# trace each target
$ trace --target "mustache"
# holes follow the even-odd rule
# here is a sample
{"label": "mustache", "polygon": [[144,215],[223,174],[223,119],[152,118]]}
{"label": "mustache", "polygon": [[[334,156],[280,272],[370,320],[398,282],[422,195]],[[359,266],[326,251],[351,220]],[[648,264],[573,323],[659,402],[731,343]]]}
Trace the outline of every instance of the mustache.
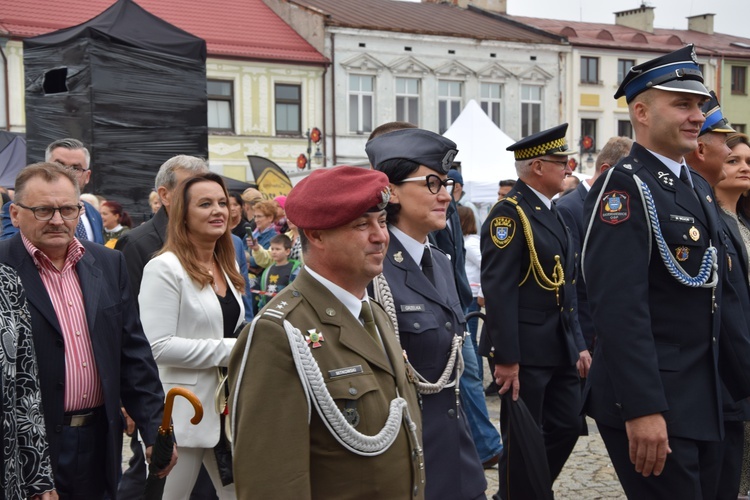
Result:
{"label": "mustache", "polygon": [[70,234],[71,231],[66,227],[60,227],[58,228],[46,228],[43,232],[43,234]]}

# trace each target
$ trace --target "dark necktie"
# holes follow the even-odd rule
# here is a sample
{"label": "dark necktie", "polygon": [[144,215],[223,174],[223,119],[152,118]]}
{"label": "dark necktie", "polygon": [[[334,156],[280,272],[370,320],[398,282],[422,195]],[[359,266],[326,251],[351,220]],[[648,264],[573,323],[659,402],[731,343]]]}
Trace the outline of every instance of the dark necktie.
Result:
{"label": "dark necktie", "polygon": [[422,268],[422,271],[427,278],[434,286],[435,282],[433,264],[431,253],[429,247],[425,246],[422,258],[420,263]]}
{"label": "dark necktie", "polygon": [[691,189],[693,188],[687,168],[685,165],[681,165],[680,172],[680,177],[679,175],[680,180],[690,187]]}
{"label": "dark necktie", "polygon": [[88,239],[84,224],[83,223],[81,218],[79,218],[78,224],[77,224],[75,232],[75,237],[80,241],[87,241]]}
{"label": "dark necktie", "polygon": [[363,300],[361,303],[361,308],[360,317],[364,324],[365,329],[375,342],[379,345],[381,345],[373,315],[371,307],[368,300]]}

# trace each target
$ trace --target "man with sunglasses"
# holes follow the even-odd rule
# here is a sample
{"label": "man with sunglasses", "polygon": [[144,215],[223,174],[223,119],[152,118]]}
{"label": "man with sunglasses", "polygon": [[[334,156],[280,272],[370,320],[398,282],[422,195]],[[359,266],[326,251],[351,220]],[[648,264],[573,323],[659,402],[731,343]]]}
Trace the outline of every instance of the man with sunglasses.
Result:
{"label": "man with sunglasses", "polygon": [[122,439],[121,406],[137,423],[149,456],[162,415],[164,394],[150,346],[143,332],[130,288],[125,260],[121,253],[87,241],[79,241],[75,235],[82,209],[78,181],[72,172],[59,163],[30,164],[20,172],[15,181],[16,197],[10,208],[11,221],[20,233],[0,243],[0,261],[14,268],[24,284],[30,315],[31,327],[39,368],[39,379],[50,458],[56,489],[62,498],[115,498],[121,463]]}
{"label": "man with sunglasses", "polygon": [[[384,133],[368,141],[366,149],[371,165],[388,176],[391,192],[390,204],[386,207],[390,242],[382,271],[392,298],[401,345],[420,379],[417,385],[422,400],[423,432],[426,478],[425,499],[448,498],[462,500],[485,498],[486,479],[456,387],[460,387],[459,372],[461,344],[466,324],[451,261],[441,250],[429,243],[428,234],[446,228],[446,216],[450,202],[453,182],[447,175],[457,151],[455,143],[430,131],[414,128],[408,128]],[[382,288],[375,279],[376,299]]]}
{"label": "man with sunglasses", "polygon": [[[73,174],[81,190],[87,185],[91,177],[90,160],[90,153],[81,141],[71,138],[67,138],[54,141],[48,145],[45,151],[45,161],[60,163]],[[80,200],[84,208],[76,229],[76,237],[103,244],[103,226],[101,216],[95,208],[87,202]],[[18,229],[11,223],[9,210],[10,201],[3,206],[2,213],[2,221],[3,231],[0,240],[8,239],[17,233]]]}
{"label": "man with sunglasses", "polygon": [[575,316],[577,261],[569,232],[550,199],[562,189],[563,181],[571,172],[568,163],[569,150],[565,138],[567,123],[522,139],[507,149],[514,152],[519,179],[506,198],[495,205],[484,223],[481,234],[482,262],[481,280],[486,306],[485,336],[481,339],[480,353],[489,355],[489,344],[494,347],[495,377],[501,395],[508,393],[502,400],[501,427],[505,451],[499,463],[499,498],[514,498],[513,492],[531,491],[523,461],[519,459],[517,440],[508,424],[508,396],[517,401],[519,395],[542,430],[550,476],[554,482],[575,445],[580,429],[581,394],[579,376],[585,377],[591,361]]}

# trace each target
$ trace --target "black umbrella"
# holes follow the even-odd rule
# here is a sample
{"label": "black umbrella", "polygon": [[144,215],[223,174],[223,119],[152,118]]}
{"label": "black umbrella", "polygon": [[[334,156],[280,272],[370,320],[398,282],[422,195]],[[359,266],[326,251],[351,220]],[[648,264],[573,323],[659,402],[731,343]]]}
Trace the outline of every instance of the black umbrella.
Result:
{"label": "black umbrella", "polygon": [[544,439],[540,428],[520,397],[514,402],[510,390],[502,396],[501,421],[501,427],[505,427],[503,449],[506,456],[507,491],[504,497],[509,500],[531,499],[540,500],[553,500],[552,481],[547,460]]}
{"label": "black umbrella", "polygon": [[162,500],[163,492],[166,478],[159,478],[156,474],[168,466],[171,460],[174,445],[173,428],[171,424],[171,416],[174,399],[177,395],[181,395],[189,401],[194,408],[195,414],[191,421],[192,425],[196,425],[202,420],[203,414],[202,404],[195,394],[187,389],[178,387],[171,390],[167,393],[162,423],[159,428],[156,441],[152,448],[151,461],[149,467],[149,475],[146,483],[144,495],[144,500]]}

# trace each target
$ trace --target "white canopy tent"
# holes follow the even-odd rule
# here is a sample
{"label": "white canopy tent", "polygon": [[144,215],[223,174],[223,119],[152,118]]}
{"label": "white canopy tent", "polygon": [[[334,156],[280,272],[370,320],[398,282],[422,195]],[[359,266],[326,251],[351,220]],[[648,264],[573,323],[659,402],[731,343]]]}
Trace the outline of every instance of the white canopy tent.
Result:
{"label": "white canopy tent", "polygon": [[464,181],[464,190],[469,200],[476,204],[485,203],[494,204],[497,200],[498,181],[505,179],[517,179],[513,153],[505,149],[516,142],[495,125],[474,99],[470,100],[461,113],[443,135],[456,143],[459,151],[454,161],[461,162],[461,171]]}

